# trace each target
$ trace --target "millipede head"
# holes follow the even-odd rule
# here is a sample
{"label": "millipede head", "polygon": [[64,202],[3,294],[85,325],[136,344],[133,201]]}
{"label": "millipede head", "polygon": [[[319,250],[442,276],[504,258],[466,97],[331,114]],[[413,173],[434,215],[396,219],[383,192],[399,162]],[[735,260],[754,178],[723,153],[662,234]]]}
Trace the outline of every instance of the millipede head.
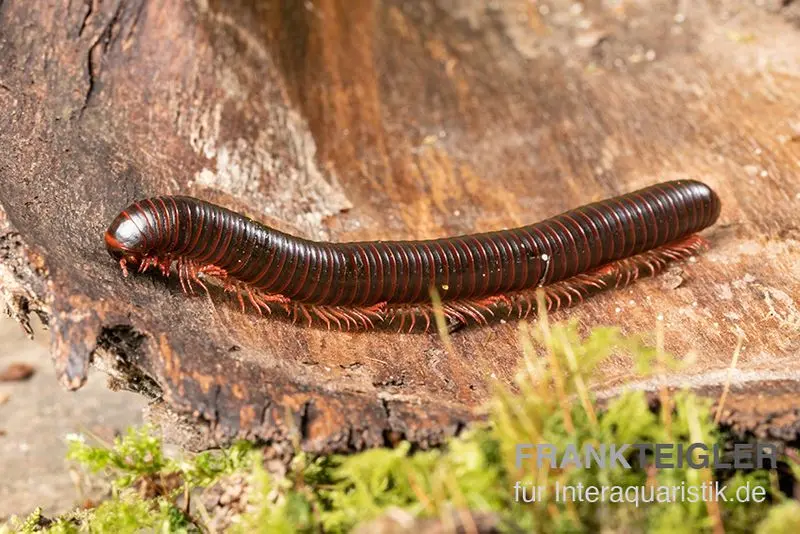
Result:
{"label": "millipede head", "polygon": [[140,265],[144,259],[149,256],[148,252],[145,247],[146,241],[141,231],[124,210],[114,220],[106,231],[104,237],[107,249],[112,258],[118,261],[125,275],[127,275],[127,267],[131,265],[136,266]]}

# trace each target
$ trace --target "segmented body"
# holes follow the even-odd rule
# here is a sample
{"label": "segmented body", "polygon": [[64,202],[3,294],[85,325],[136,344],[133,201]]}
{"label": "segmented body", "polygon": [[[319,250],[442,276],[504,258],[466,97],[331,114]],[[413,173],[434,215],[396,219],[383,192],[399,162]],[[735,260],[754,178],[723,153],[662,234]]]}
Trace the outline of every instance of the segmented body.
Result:
{"label": "segmented body", "polygon": [[105,234],[109,252],[124,264],[137,263],[145,268],[157,264],[167,273],[172,262],[179,261],[179,271],[189,284],[202,272],[223,278],[229,286],[242,290],[259,307],[270,300],[296,304],[305,309],[360,310],[371,319],[392,316],[381,310],[408,309],[429,303],[431,289],[437,291],[444,303],[477,303],[477,309],[508,299],[509,294],[570,280],[616,262],[678,243],[715,222],[720,212],[720,198],[707,186],[699,181],[684,180],[657,184],[643,189],[580,207],[534,224],[507,230],[422,241],[374,241],[343,243],[313,241],[283,233],[225,208],[195,198],[180,196],[163,196],[138,201],[119,214]]}

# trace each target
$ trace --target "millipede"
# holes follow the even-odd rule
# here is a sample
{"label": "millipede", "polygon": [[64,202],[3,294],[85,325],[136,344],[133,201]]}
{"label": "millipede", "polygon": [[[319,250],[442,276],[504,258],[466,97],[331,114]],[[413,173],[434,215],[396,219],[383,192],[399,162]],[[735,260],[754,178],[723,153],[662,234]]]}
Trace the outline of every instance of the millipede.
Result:
{"label": "millipede", "polygon": [[331,328],[373,328],[378,324],[395,325],[402,330],[429,327],[433,311],[432,292],[439,294],[441,309],[451,325],[486,324],[491,318],[524,317],[536,312],[536,291],[543,291],[548,311],[566,307],[606,288],[620,288],[643,276],[655,275],[669,263],[697,254],[707,244],[697,233],[715,223],[722,207],[715,191],[695,179],[657,183],[642,189],[575,208],[537,223],[513,229],[428,240],[337,242],[314,241],[282,232],[223,207],[188,196],[158,196],[134,202],[115,218],[104,235],[107,249],[127,277],[129,266],[143,272],[156,267],[167,277],[175,266],[183,292],[194,293],[194,284],[208,291],[205,280],[217,279],[226,291],[234,291],[243,310],[248,302],[259,312],[282,308],[295,321],[320,322]]}

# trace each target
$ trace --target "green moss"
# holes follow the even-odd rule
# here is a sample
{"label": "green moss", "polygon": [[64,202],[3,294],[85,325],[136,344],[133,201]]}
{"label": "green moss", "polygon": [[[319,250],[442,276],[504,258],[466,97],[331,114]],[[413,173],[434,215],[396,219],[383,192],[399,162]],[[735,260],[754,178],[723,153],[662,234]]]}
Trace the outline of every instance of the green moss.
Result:
{"label": "green moss", "polygon": [[[181,496],[210,487],[226,476],[237,475],[247,479],[247,511],[233,517],[232,532],[347,532],[398,507],[419,518],[452,518],[452,514],[491,513],[509,530],[552,532],[711,532],[720,520],[727,532],[796,532],[800,507],[778,491],[774,472],[754,471],[726,474],[683,466],[672,469],[627,469],[617,466],[578,468],[573,465],[516,464],[516,446],[525,443],[549,443],[561,450],[568,444],[688,443],[722,444],[726,439],[714,425],[709,402],[686,392],[660,394],[661,410],[654,411],[642,391],[628,390],[601,405],[591,393],[598,367],[611,356],[630,358],[632,366],[642,373],[678,368],[681,363],[633,336],[623,336],[617,328],[597,328],[581,337],[577,323],[549,325],[545,316],[537,325],[521,324],[518,331],[523,363],[512,387],[496,383],[487,421],[436,450],[414,452],[408,442],[391,449],[376,449],[349,456],[312,457],[298,452],[284,478],[267,473],[260,451],[246,443],[180,460],[168,459],[149,428],[132,429],[110,446],[89,445],[81,439],[71,440],[68,458],[89,471],[112,478],[114,494],[94,510],[69,514],[49,523],[37,511],[24,520],[12,521],[5,529],[23,532],[133,532],[139,530],[170,532],[207,531],[207,514],[185,509]],[[553,498],[557,486],[684,487],[723,482],[730,497],[741,487],[762,487],[768,499],[763,503],[726,501],[710,506],[703,500],[647,503],[615,502],[562,502]],[[516,483],[545,488],[544,499],[524,504],[515,500]]]}
{"label": "green moss", "polygon": [[181,533],[189,531],[190,523],[181,511],[172,504],[161,499],[145,501],[132,493],[125,493],[117,498],[103,503],[94,510],[91,517],[82,530],[94,533],[107,533],[132,534],[145,529],[155,532]]}
{"label": "green moss", "polygon": [[160,440],[153,435],[152,429],[148,426],[137,428],[130,428],[124,438],[116,438],[113,446],[107,447],[87,445],[83,436],[69,436],[67,459],[81,465],[92,473],[104,472],[108,475],[113,475],[115,487],[119,489],[130,486],[136,478],[145,475],[151,475],[164,472],[169,463],[163,454]]}
{"label": "green moss", "polygon": [[792,534],[800,532],[800,503],[793,500],[775,506],[770,509],[766,518],[758,526],[756,530],[756,534]]}

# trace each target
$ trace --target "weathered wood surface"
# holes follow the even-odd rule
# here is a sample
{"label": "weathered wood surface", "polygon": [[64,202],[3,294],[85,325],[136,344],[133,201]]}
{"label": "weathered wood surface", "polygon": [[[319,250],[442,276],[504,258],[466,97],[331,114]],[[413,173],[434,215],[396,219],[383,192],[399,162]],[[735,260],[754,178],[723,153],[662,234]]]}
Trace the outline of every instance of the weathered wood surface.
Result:
{"label": "weathered wood surface", "polygon": [[[664,315],[668,349],[681,357],[693,350],[696,362],[670,383],[687,383],[713,395],[724,380],[739,329],[747,336],[725,420],[739,428],[787,438],[798,437],[800,378],[800,36],[796,2],[702,1],[534,2],[329,0],[270,2],[41,1],[0,1],[0,222],[0,281],[16,315],[37,311],[49,317],[55,366],[70,389],[84,383],[91,358],[120,374],[123,385],[161,396],[172,411],[211,423],[199,446],[236,436],[285,441],[297,436],[308,450],[353,450],[403,436],[424,446],[460,429],[490,392],[492,377],[509,382],[520,357],[514,323],[461,331],[454,336],[455,355],[446,353],[436,336],[327,332],[242,313],[223,296],[185,298],[175,282],[147,276],[124,279],[103,248],[102,232],[112,217],[132,200],[152,194],[191,193],[312,237],[339,240],[430,237],[525,224],[587,202],[663,180],[685,177],[703,179],[718,191],[724,204],[721,222],[707,234],[712,250],[670,274],[602,295],[557,317],[576,316],[584,326],[619,323],[628,332],[652,331],[657,314]],[[604,370],[611,387],[638,382],[629,362],[619,358]]]}

